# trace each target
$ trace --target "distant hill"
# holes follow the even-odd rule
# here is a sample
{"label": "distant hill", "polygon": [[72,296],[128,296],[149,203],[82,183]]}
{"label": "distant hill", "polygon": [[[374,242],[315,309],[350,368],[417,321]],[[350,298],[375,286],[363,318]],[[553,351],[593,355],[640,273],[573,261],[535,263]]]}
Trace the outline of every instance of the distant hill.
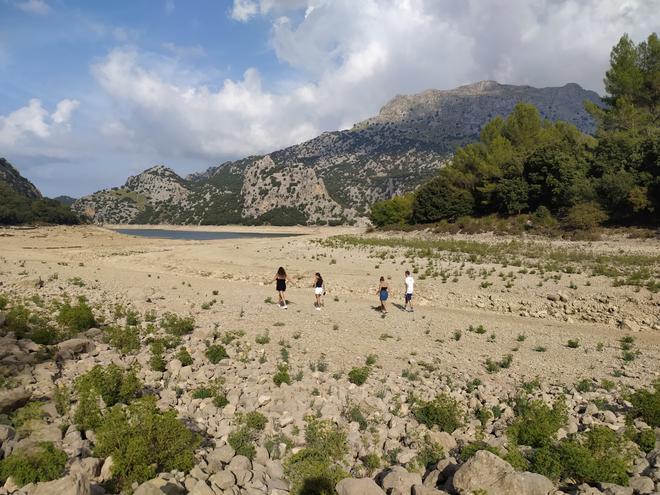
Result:
{"label": "distant hill", "polygon": [[38,199],[42,197],[40,191],[30,181],[23,177],[21,175],[16,168],[11,165],[5,158],[0,158],[0,182],[5,184],[14,191],[22,196],[31,199]]}
{"label": "distant hill", "polygon": [[414,95],[398,96],[383,106],[378,115],[356,124],[349,130],[324,133],[309,141],[267,154],[225,163],[183,178],[164,166],[153,167],[129,179],[122,187],[100,191],[75,202],[72,208],[97,222],[114,223],[142,223],[215,224],[237,223],[304,224],[336,224],[359,221],[364,218],[375,201],[413,190],[436,172],[458,147],[476,140],[483,125],[497,115],[507,116],[518,102],[532,102],[546,119],[568,121],[587,133],[594,131],[594,123],[582,106],[585,100],[601,103],[598,95],[575,84],[549,88],[503,85],[493,81],[484,81],[447,91],[430,90]]}
{"label": "distant hill", "polygon": [[54,198],[53,199],[58,202],[64,206],[70,207],[77,199],[69,196],[63,195],[62,196],[58,196]]}
{"label": "distant hill", "polygon": [[0,225],[12,225],[32,223],[63,224],[75,224],[79,222],[78,216],[69,208],[52,199],[44,198],[40,192],[30,181],[25,178],[5,158],[0,158]]}

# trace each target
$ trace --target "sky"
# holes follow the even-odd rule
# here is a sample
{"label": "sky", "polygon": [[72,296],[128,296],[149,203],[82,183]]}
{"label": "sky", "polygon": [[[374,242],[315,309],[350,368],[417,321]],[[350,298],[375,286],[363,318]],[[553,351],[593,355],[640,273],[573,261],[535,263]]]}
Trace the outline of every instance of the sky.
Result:
{"label": "sky", "polygon": [[660,0],[110,0],[0,0],[0,152],[47,196],[68,195],[77,197],[124,183],[128,176],[162,163],[183,175],[250,155],[265,153],[307,140],[323,132],[352,127],[354,123],[376,114],[382,105],[397,94],[417,93],[429,88],[448,89],[490,78],[502,83],[558,87],[572,81],[603,94],[603,77],[612,47],[625,32],[638,42],[660,29]]}

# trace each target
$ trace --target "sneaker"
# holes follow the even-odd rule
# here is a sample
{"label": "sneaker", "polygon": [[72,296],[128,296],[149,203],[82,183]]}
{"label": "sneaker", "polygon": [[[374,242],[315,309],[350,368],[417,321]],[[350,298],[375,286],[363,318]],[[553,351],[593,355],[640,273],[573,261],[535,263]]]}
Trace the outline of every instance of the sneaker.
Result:
{"label": "sneaker", "polygon": [[288,309],[288,307],[289,306],[285,305],[284,304],[283,309]]}
{"label": "sneaker", "polygon": [[318,311],[322,310],[321,309],[321,308],[317,306],[315,309]]}

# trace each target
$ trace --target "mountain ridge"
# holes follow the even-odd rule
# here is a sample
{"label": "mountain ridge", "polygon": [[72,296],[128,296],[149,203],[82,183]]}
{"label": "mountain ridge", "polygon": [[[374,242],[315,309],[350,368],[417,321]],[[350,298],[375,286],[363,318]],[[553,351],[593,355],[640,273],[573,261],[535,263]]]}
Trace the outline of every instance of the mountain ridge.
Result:
{"label": "mountain ridge", "polygon": [[40,199],[43,197],[41,193],[35,185],[27,179],[21,175],[19,171],[4,158],[0,158],[0,181],[6,184],[14,191],[26,198],[31,200]]}
{"label": "mountain ridge", "polygon": [[564,120],[575,125],[584,132],[594,132],[594,123],[583,107],[584,100],[600,103],[600,96],[573,83],[558,87],[541,88],[500,84],[494,81],[481,81],[449,90],[429,90],[412,95],[397,95],[382,106],[378,114],[355,124],[351,129],[325,132],[310,140],[269,153],[226,162],[183,177],[164,166],[151,167],[140,174],[128,178],[124,186],[100,191],[82,198],[73,204],[73,209],[97,222],[122,223],[224,224],[228,223],[331,224],[363,222],[375,201],[413,190],[436,173],[457,147],[476,140],[483,125],[497,115],[506,116],[519,101],[533,103],[547,120]]}

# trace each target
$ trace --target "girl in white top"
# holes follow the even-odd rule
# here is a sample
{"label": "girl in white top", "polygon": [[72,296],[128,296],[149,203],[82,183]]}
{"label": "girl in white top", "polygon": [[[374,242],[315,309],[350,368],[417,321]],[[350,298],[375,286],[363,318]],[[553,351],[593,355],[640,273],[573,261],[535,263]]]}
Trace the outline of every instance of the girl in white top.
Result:
{"label": "girl in white top", "polygon": [[409,271],[405,271],[405,283],[406,289],[404,310],[407,310],[408,306],[410,306],[409,312],[413,312],[413,308],[412,299],[414,287],[414,280]]}

